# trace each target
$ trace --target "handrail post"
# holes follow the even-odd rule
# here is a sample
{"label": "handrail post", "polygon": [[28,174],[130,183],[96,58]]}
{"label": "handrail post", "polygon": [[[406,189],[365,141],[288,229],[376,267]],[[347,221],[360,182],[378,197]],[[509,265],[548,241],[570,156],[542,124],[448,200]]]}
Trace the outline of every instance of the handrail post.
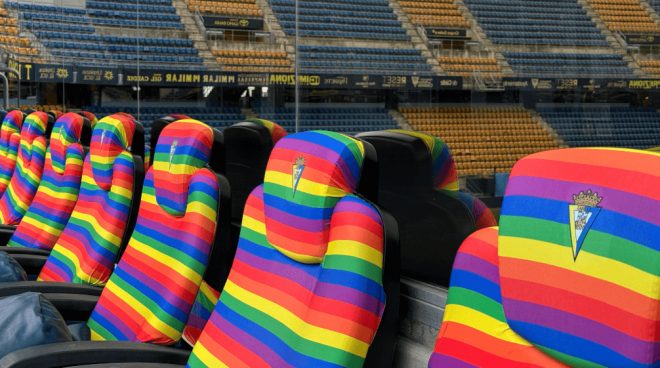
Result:
{"label": "handrail post", "polygon": [[[0,72],[7,72],[15,74],[17,78],[17,106],[20,110],[20,84],[21,80],[20,73],[16,70],[12,68],[6,67],[0,67]],[[9,92],[8,81],[5,75],[1,74],[4,81],[5,105],[5,109],[9,109]]]}

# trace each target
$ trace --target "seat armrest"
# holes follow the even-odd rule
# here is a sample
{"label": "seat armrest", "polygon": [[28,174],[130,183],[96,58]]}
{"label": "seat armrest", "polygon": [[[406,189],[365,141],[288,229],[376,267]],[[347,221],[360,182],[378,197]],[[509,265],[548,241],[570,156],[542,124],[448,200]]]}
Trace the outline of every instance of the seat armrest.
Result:
{"label": "seat armrest", "polygon": [[10,254],[11,257],[15,259],[28,275],[39,275],[49,256],[38,255],[34,254]]}
{"label": "seat armrest", "polygon": [[48,257],[50,254],[50,250],[41,249],[24,247],[11,247],[7,246],[5,247],[0,247],[0,251],[3,251],[8,254],[12,256],[19,254],[30,255],[34,255]]}
{"label": "seat armrest", "polygon": [[185,366],[190,354],[190,351],[144,343],[111,341],[85,341],[81,342],[70,342],[50,344],[30,347],[13,352],[3,357],[0,361],[0,367],[7,368],[31,368],[35,367],[46,368],[65,367],[91,364],[116,363],[125,363],[129,362],[140,363],[158,363]]}
{"label": "seat armrest", "polygon": [[0,245],[7,245],[10,239],[13,235],[17,227],[18,226],[10,225],[0,225]]}
{"label": "seat armrest", "polygon": [[4,297],[19,294],[25,292],[38,292],[44,294],[64,294],[81,295],[100,296],[103,290],[103,287],[62,282],[38,281],[19,281],[15,282],[10,282],[0,283],[0,297]]}

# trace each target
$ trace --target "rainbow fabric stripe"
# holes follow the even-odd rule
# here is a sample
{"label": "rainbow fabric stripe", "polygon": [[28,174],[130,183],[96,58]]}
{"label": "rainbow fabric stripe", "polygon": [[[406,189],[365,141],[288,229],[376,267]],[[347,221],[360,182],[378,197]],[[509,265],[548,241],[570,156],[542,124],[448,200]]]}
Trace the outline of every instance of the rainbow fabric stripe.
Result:
{"label": "rainbow fabric stripe", "polygon": [[9,242],[8,246],[37,248],[51,250],[68,221],[78,198],[82,173],[83,157],[83,148],[78,142],[82,128],[83,119],[80,115],[73,113],[67,113],[58,119],[51,134],[50,144],[46,154],[46,160],[42,177],[38,190],[27,212]]}
{"label": "rainbow fabric stripe", "polygon": [[48,115],[44,112],[34,112],[27,117],[23,123],[21,131],[21,138],[16,168],[10,183],[0,201],[0,223],[6,225],[18,225],[32,202],[40,183],[45,163],[46,141],[44,134],[48,120]]}
{"label": "rainbow fabric stripe", "polygon": [[145,173],[146,173],[151,165],[151,149],[149,145],[145,145],[144,167]]}
{"label": "rainbow fabric stripe", "polygon": [[259,119],[247,119],[246,122],[250,122],[255,123],[262,125],[268,129],[271,135],[273,146],[282,138],[287,135],[286,131],[279,125],[273,122],[267,120]]}
{"label": "rainbow fabric stripe", "polygon": [[428,364],[428,368],[467,368],[484,367],[529,368],[537,367],[552,368],[567,368],[566,366],[550,358],[512,331],[507,324],[501,302],[497,241],[498,233],[497,227],[481,229],[470,235],[461,245],[454,261],[445,313],[436,344]]}
{"label": "rainbow fabric stripe", "polygon": [[92,113],[90,112],[84,111],[79,112],[86,117],[90,122],[91,127],[93,130],[95,126],[98,121],[97,117]]}
{"label": "rainbow fabric stripe", "polygon": [[448,146],[439,138],[418,132],[401,130],[390,130],[388,131],[414,136],[422,139],[428,148],[431,155],[432,165],[432,176],[434,179],[434,188],[462,201],[469,209],[475,221],[477,230],[498,225],[492,213],[485,204],[478,199],[466,193],[459,192],[458,178],[456,166]]}
{"label": "rainbow fabric stripe", "polygon": [[210,127],[196,120],[181,120],[164,127],[156,146],[154,164],[146,175],[140,208],[135,229],[119,263],[104,290],[87,324],[91,330],[93,340],[114,340],[144,342],[169,345],[179,341],[205,272],[217,225],[218,183],[215,174],[204,167],[209,159],[213,142],[213,133]]}
{"label": "rainbow fabric stripe", "polygon": [[16,110],[7,113],[3,121],[0,131],[0,197],[4,194],[10,182],[14,172],[17,160],[18,150],[20,146],[21,135],[20,133],[23,122],[23,112]]}
{"label": "rainbow fabric stripe", "polygon": [[124,233],[133,195],[133,156],[126,151],[132,141],[134,126],[132,120],[119,116],[113,115],[104,118],[97,123],[93,131],[89,155],[85,157],[79,195],[72,214],[41,272],[38,280],[68,282],[101,286],[105,285],[114,268],[116,257]]}
{"label": "rainbow fabric stripe", "polygon": [[215,290],[204,281],[203,280],[191,311],[185,328],[183,334],[183,340],[187,342],[190,346],[194,346],[197,342],[220,296],[220,292]]}
{"label": "rainbow fabric stripe", "polygon": [[[656,367],[660,365],[660,199],[658,192],[660,174],[660,154],[646,151],[597,148],[553,150],[530,155],[518,162],[512,170],[503,204],[498,243],[502,300],[505,315],[511,329],[550,356],[569,365],[579,367]],[[578,253],[574,254],[572,238],[584,239]]]}
{"label": "rainbow fabric stripe", "polygon": [[56,120],[60,118],[60,117],[64,115],[64,113],[58,110],[49,110],[48,112],[52,114],[55,119]]}
{"label": "rainbow fabric stripe", "polygon": [[[209,321],[206,325],[188,363],[188,367],[361,367],[379,324],[385,304],[385,294],[382,286],[383,230],[380,216],[372,206],[352,194],[361,169],[363,151],[360,142],[336,133],[318,131],[301,133],[282,138],[274,149],[269,162],[265,183],[254,190],[246,203],[238,247],[230,274]],[[268,237],[272,227],[280,231],[285,225],[288,231],[275,238],[282,245],[276,248]],[[297,172],[301,172],[296,193],[292,195]],[[300,156],[305,157],[304,170],[298,170],[301,164]],[[314,241],[305,238],[304,234],[312,234]],[[325,238],[325,244],[318,241]]]}

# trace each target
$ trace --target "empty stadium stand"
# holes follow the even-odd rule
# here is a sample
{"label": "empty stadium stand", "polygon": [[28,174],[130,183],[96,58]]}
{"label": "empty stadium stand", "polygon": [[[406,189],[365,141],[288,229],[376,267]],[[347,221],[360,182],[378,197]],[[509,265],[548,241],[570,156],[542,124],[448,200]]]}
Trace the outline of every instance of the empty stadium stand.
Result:
{"label": "empty stadium stand", "polygon": [[[361,107],[346,108],[342,107],[323,107],[320,105],[313,107],[304,107],[299,109],[300,113],[299,120],[299,131],[302,132],[312,130],[326,130],[350,134],[356,134],[360,132],[400,128],[396,122],[385,108]],[[257,113],[259,118],[277,123],[284,128],[287,133],[295,133],[295,109],[292,107],[263,107],[261,108],[254,108],[254,112]]]}
{"label": "empty stadium stand", "polygon": [[644,33],[656,33],[660,32],[660,28],[643,7],[638,0],[586,0],[611,31],[618,30],[623,32]]}
{"label": "empty stadium stand", "polygon": [[570,147],[585,147],[598,146],[643,149],[660,146],[660,115],[653,107],[618,107],[596,106],[563,107],[540,107],[536,109],[539,113],[556,131]]}
{"label": "empty stadium stand", "polygon": [[437,1],[421,0],[413,1],[400,1],[399,4],[410,20],[414,24],[420,23],[424,26],[439,27],[437,26],[446,27],[469,28],[470,24],[457,7],[452,0],[441,0]]}
{"label": "empty stadium stand", "polygon": [[531,153],[551,149],[558,148],[557,142],[534,120],[526,109],[521,107],[492,107],[484,108],[450,107],[434,108],[408,107],[398,109],[415,130],[438,137],[445,141],[451,150],[459,175],[478,175],[509,172],[517,160]]}
{"label": "empty stadium stand", "polygon": [[[299,11],[299,32],[300,36],[355,38],[362,39],[395,40],[410,40],[410,36],[408,35],[386,0],[341,0],[332,2],[325,0],[298,1]],[[293,35],[295,31],[295,0],[269,0],[272,10],[284,31],[285,35]]]}
{"label": "empty stadium stand", "polygon": [[426,58],[421,55],[421,50],[408,48],[384,48],[350,47],[310,45],[299,45],[299,56],[300,60],[299,65],[302,71],[313,73],[335,73],[364,74],[378,70],[381,75],[407,75],[411,74],[426,75],[435,75],[431,70],[431,65],[426,63]]}
{"label": "empty stadium stand", "polygon": [[636,78],[632,68],[628,67],[627,61],[623,60],[622,55],[618,54],[591,54],[557,53],[517,52],[502,52],[504,56],[514,72],[519,76],[523,77],[530,76],[543,76],[551,78],[577,78],[581,77],[604,78],[618,77],[619,78]]}
{"label": "empty stadium stand", "polygon": [[239,16],[263,17],[263,12],[255,2],[254,0],[242,0],[220,1],[185,0],[187,5],[192,13],[196,8],[201,13],[208,13],[224,15]]}
{"label": "empty stadium stand", "polygon": [[438,57],[437,60],[440,64],[443,70],[450,76],[461,76],[464,78],[471,78],[476,75],[477,75],[483,78],[501,78],[507,76],[501,72],[502,68],[497,64],[497,60],[494,58],[478,58],[456,57]]}
{"label": "empty stadium stand", "polygon": [[643,72],[647,73],[649,78],[660,78],[660,61],[656,60],[637,60],[637,64],[641,67]]}
{"label": "empty stadium stand", "polygon": [[212,49],[212,55],[217,56],[216,61],[223,66],[223,71],[270,72],[293,72],[294,70],[291,66],[291,61],[288,59],[285,51],[265,51],[243,50]]}
{"label": "empty stadium stand", "polygon": [[27,38],[19,36],[18,20],[10,16],[5,3],[0,0],[0,45],[4,51],[10,52],[19,56],[20,57],[33,57],[40,54],[38,50],[31,46],[31,41]]}
{"label": "empty stadium stand", "polygon": [[532,3],[516,0],[506,0],[502,1],[490,0],[464,0],[466,5],[492,43],[497,44],[531,45],[531,44],[556,45],[605,46],[611,45],[605,36],[578,2],[573,0],[536,1]]}
{"label": "empty stadium stand", "polygon": [[[193,41],[183,34],[171,33],[185,28],[170,0],[155,0],[145,4],[104,1],[86,1],[86,9],[8,2],[7,5],[19,12],[24,30],[31,31],[34,35],[53,56],[70,60],[79,65],[91,65],[114,66],[119,64],[129,66],[140,61],[142,67],[193,70],[205,69],[202,65],[203,61]],[[112,27],[137,28],[138,24],[146,33],[171,34],[171,37],[119,37]]]}

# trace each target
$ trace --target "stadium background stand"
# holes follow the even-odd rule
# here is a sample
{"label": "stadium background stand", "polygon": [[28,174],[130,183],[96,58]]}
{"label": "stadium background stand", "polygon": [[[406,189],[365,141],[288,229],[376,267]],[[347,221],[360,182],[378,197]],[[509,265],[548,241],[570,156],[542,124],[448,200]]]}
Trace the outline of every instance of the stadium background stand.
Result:
{"label": "stadium background stand", "polygon": [[543,76],[550,78],[578,78],[582,77],[599,78],[638,78],[631,67],[628,66],[628,62],[623,59],[622,55],[618,54],[580,53],[552,53],[530,52],[502,52],[504,56],[514,72],[520,77]]}
{"label": "stadium background stand", "polygon": [[[335,1],[323,0],[299,1],[299,32],[301,36],[348,38],[384,40],[410,40],[410,37],[386,0],[341,0]],[[285,35],[295,35],[295,0],[268,0],[271,8],[284,31]]]}
{"label": "stadium background stand", "polygon": [[[114,66],[118,64],[126,66],[136,66],[139,58],[141,67],[192,70],[204,70],[203,58],[199,56],[199,51],[194,45],[194,41],[183,31],[185,27],[170,0],[154,0],[153,2],[136,4],[106,1],[86,1],[86,8],[77,8],[7,2],[8,6],[18,11],[23,30],[32,32],[34,36],[53,57],[69,60],[79,65]],[[141,31],[137,32],[138,24],[137,15],[138,11],[140,15],[139,24]],[[134,37],[147,35],[159,37]],[[122,33],[132,35],[121,37]]]}
{"label": "stadium background stand", "polygon": [[532,153],[550,149],[558,148],[558,143],[534,120],[529,112],[523,107],[496,107],[482,108],[454,107],[431,108],[412,107],[398,109],[414,130],[435,136],[443,140],[451,150],[459,175],[472,175],[502,173],[508,173],[518,159]]}
{"label": "stadium background stand", "polygon": [[478,74],[481,78],[501,78],[506,76],[502,71],[501,65],[497,65],[497,60],[493,58],[467,57],[438,57],[437,60],[440,64],[443,70],[445,70],[449,76],[461,76],[464,78],[472,78],[474,74]]}
{"label": "stadium background stand", "polygon": [[656,33],[660,32],[660,28],[651,17],[638,0],[586,0],[611,31],[619,30],[623,32],[640,33]]}
{"label": "stadium background stand", "polygon": [[557,45],[610,46],[609,42],[579,3],[575,0],[535,1],[532,6],[529,2],[514,0],[497,1],[493,0],[466,0],[466,5],[492,43],[497,44],[521,44],[525,45],[534,44]]}
{"label": "stadium background stand", "polygon": [[561,107],[538,107],[537,110],[556,131],[570,147],[588,147],[599,146],[644,149],[660,146],[660,115],[653,107],[616,107],[588,106],[572,107],[565,106]]}
{"label": "stadium background stand", "polygon": [[191,12],[198,10],[202,13],[209,13],[214,14],[236,16],[263,17],[263,12],[255,2],[254,0],[240,0],[218,1],[186,0],[185,2]]}
{"label": "stadium background stand", "polygon": [[31,42],[28,38],[19,36],[18,20],[10,16],[10,15],[5,2],[0,1],[0,44],[3,50],[22,56],[34,57],[40,54],[36,48],[32,47]]}
{"label": "stadium background stand", "polygon": [[288,59],[285,51],[272,51],[242,50],[212,49],[212,55],[217,56],[216,61],[222,65],[222,70],[227,71],[252,72],[293,72],[294,70],[291,66],[291,61]]}
{"label": "stadium background stand", "polygon": [[470,24],[452,0],[437,0],[433,1],[425,0],[415,0],[413,1],[399,1],[399,4],[410,20],[414,24],[420,23],[424,26],[433,27],[445,27],[470,28]]}
{"label": "stadium background stand", "polygon": [[[328,130],[352,135],[361,132],[390,129],[399,129],[399,126],[385,108],[379,107],[357,107],[353,108],[333,107],[324,107],[320,104],[313,107],[300,107],[299,126],[299,132],[314,130]],[[253,109],[259,118],[277,123],[288,133],[295,133],[295,109],[291,107],[264,107]]]}
{"label": "stadium background stand", "polygon": [[381,48],[308,45],[300,45],[298,57],[301,59],[299,63],[300,70],[310,73],[366,74],[377,70],[384,75],[434,75],[430,65],[426,63],[426,57],[421,56],[421,50],[409,48]]}

